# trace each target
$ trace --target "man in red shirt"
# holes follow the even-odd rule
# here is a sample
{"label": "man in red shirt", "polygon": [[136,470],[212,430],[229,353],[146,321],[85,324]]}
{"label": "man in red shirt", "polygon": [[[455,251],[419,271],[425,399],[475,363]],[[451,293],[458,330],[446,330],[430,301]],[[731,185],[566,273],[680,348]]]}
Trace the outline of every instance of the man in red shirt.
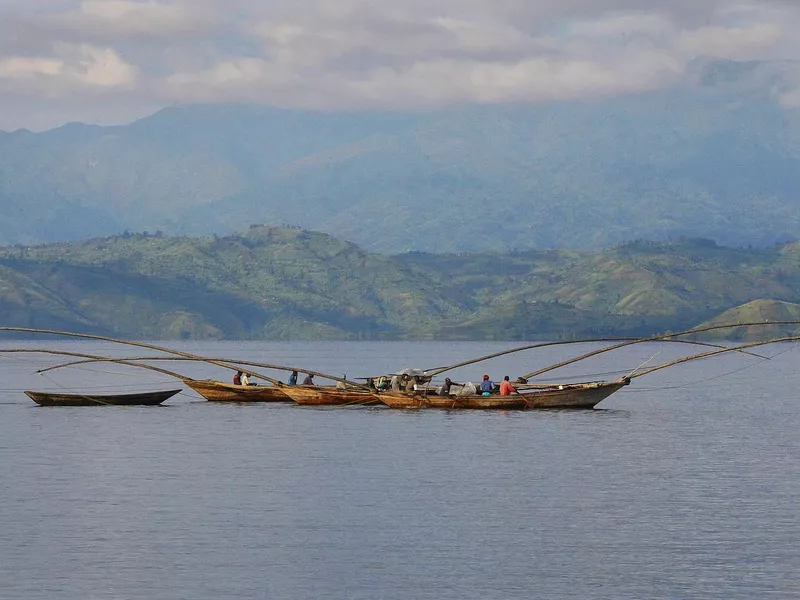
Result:
{"label": "man in red shirt", "polygon": [[500,388],[500,395],[509,395],[518,392],[509,381],[509,377],[510,376],[506,375],[501,383]]}

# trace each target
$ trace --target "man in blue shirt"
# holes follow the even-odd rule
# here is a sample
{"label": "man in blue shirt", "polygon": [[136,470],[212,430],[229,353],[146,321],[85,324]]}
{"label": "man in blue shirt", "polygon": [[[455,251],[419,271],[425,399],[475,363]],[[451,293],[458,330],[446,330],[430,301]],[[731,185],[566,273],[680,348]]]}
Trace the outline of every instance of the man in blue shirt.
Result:
{"label": "man in blue shirt", "polygon": [[493,381],[491,381],[488,374],[484,374],[480,389],[482,393],[488,392],[489,393],[493,392],[495,385]]}

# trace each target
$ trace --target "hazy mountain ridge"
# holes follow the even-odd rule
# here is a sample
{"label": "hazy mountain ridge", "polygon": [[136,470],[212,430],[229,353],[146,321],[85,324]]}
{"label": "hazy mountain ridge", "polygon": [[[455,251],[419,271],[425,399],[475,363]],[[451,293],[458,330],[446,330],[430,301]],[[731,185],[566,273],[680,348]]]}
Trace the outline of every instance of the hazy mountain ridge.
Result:
{"label": "hazy mountain ridge", "polygon": [[0,242],[28,244],[118,234],[126,230],[186,235],[230,234],[255,223],[299,225],[349,239],[370,250],[391,253],[415,250],[442,252],[499,251],[534,248],[603,248],[636,238],[707,237],[729,246],[768,245],[800,237],[800,111],[783,110],[765,95],[732,93],[724,85],[596,102],[527,106],[486,106],[413,113],[323,113],[242,106],[193,106],[167,109],[127,126],[103,127],[72,124],[44,133],[19,132],[0,134]]}
{"label": "hazy mountain ridge", "polygon": [[388,256],[369,253],[355,245],[323,234],[292,228],[254,227],[239,235],[196,238],[138,234],[32,247],[18,246],[0,248],[0,320],[9,325],[74,329],[141,338],[281,339],[526,339],[590,337],[600,335],[648,335],[657,331],[685,329],[756,300],[800,305],[800,244],[752,250],[726,248],[701,239],[630,243],[603,251],[531,251],[502,254],[407,254]]}

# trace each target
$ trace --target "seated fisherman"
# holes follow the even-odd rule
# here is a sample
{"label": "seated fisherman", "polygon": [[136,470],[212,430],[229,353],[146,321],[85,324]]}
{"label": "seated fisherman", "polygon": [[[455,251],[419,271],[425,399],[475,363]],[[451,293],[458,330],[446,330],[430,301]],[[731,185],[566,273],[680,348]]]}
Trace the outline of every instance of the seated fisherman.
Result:
{"label": "seated fisherman", "polygon": [[509,376],[506,375],[503,381],[500,386],[500,395],[509,395],[513,393],[518,393],[515,387],[511,384],[509,380]]}

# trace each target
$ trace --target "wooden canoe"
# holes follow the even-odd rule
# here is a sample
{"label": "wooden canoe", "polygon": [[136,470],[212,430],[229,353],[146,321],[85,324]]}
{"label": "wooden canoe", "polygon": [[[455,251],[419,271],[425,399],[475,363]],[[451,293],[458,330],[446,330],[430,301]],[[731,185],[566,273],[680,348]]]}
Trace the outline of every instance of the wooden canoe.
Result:
{"label": "wooden canoe", "polygon": [[285,388],[268,385],[253,385],[245,386],[213,380],[201,380],[183,379],[184,384],[192,389],[209,401],[220,402],[287,402],[292,400],[281,390]]}
{"label": "wooden canoe", "polygon": [[579,409],[593,408],[603,400],[631,382],[626,378],[611,382],[592,382],[561,384],[545,387],[520,388],[519,393],[506,396],[493,395],[443,396],[390,392],[380,393],[378,397],[382,403],[392,408],[435,408],[458,409],[562,409],[570,408]]}
{"label": "wooden canoe", "polygon": [[373,393],[366,390],[355,388],[340,389],[333,386],[310,386],[300,385],[298,386],[288,386],[281,388],[286,394],[290,398],[300,405],[376,405],[380,404],[378,397]]}
{"label": "wooden canoe", "polygon": [[181,391],[181,388],[172,390],[124,394],[71,394],[29,391],[24,392],[36,403],[43,406],[93,406],[112,405],[119,406],[158,405]]}

